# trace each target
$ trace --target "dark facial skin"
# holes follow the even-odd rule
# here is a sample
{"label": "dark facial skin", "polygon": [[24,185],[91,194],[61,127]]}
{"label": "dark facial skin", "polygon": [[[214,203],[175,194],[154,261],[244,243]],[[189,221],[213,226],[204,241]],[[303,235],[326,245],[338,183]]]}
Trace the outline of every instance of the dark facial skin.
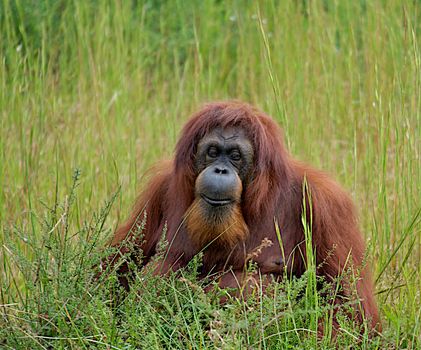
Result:
{"label": "dark facial skin", "polygon": [[240,202],[241,198],[241,193],[244,186],[250,179],[253,166],[253,147],[247,136],[241,128],[231,127],[223,129],[219,128],[212,131],[208,134],[199,142],[196,157],[196,168],[198,172],[198,177],[196,183],[196,196],[200,196],[209,206],[216,207],[225,206]]}

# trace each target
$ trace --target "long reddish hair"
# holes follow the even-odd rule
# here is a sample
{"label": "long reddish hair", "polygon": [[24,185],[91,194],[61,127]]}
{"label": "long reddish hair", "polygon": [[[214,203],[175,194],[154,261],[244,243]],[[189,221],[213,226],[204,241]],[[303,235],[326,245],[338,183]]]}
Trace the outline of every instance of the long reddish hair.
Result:
{"label": "long reddish hair", "polygon": [[[252,144],[255,154],[253,180],[244,188],[243,213],[246,218],[251,219],[264,216],[273,210],[276,199],[272,194],[287,188],[291,172],[289,168],[288,155],[284,147],[281,130],[273,120],[252,106],[241,102],[231,101],[229,102],[215,102],[207,104],[188,121],[184,127],[176,147],[176,152],[173,172],[174,176],[174,184],[172,188],[179,198],[193,198],[194,181],[197,175],[194,168],[194,160],[198,142],[211,130],[217,127],[224,128],[230,126],[243,128]],[[190,192],[190,196],[185,195]]]}
{"label": "long reddish hair", "polygon": [[[244,130],[252,144],[254,152],[254,169],[249,182],[243,184],[241,207],[236,215],[242,215],[249,231],[241,243],[231,251],[209,247],[204,258],[204,268],[206,272],[214,268],[222,270],[228,265],[239,272],[245,266],[247,254],[253,251],[266,239],[276,243],[265,248],[255,262],[266,268],[262,273],[279,273],[276,263],[268,266],[267,262],[278,261],[282,257],[274,222],[278,223],[281,234],[282,247],[287,259],[284,263],[297,277],[305,271],[306,249],[302,218],[303,211],[311,221],[312,243],[316,253],[317,273],[331,280],[350,267],[360,270],[360,278],[356,284],[357,293],[364,313],[357,312],[361,321],[364,314],[372,320],[371,326],[380,329],[378,313],[375,303],[370,273],[363,265],[365,246],[359,229],[353,204],[346,192],[327,175],[293,159],[285,149],[281,130],[272,119],[250,105],[236,101],[208,103],[185,124],[176,147],[174,162],[162,163],[155,169],[149,185],[140,195],[128,220],[116,232],[110,244],[121,247],[120,252],[125,252],[124,240],[132,239],[143,252],[142,266],[147,264],[156,251],[156,245],[163,233],[170,244],[165,256],[165,270],[178,268],[186,264],[198,251],[188,234],[184,220],[194,200],[195,181],[198,175],[194,165],[198,142],[214,128],[237,127]],[[349,284],[344,284],[344,296],[351,296]],[[146,214],[146,221],[139,235],[139,223]],[[305,181],[310,195],[306,196],[302,186]],[[119,270],[123,272],[128,270],[127,264],[123,264]],[[119,258],[115,255],[113,261]]]}

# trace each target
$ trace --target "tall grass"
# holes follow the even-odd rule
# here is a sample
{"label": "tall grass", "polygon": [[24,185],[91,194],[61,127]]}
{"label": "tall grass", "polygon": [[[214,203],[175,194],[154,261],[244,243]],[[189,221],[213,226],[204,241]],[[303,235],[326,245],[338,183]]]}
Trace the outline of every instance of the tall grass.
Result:
{"label": "tall grass", "polygon": [[[124,343],[182,347],[187,338],[194,342],[192,347],[265,348],[298,344],[314,346],[315,333],[306,322],[305,307],[298,296],[303,280],[286,289],[290,307],[267,301],[221,309],[205,296],[191,279],[146,282],[147,303],[142,304],[131,294],[118,312],[128,316],[121,321],[109,306],[104,286],[75,301],[72,296],[86,295],[79,288],[89,282],[88,269],[107,237],[126,215],[142,182],[142,173],[157,160],[171,157],[179,129],[190,114],[208,100],[236,98],[252,102],[274,117],[283,126],[291,153],[331,173],[350,191],[359,210],[361,225],[368,244],[368,262],[375,276],[377,296],[385,331],[380,341],[360,343],[362,347],[418,347],[420,343],[421,313],[421,219],[420,215],[421,171],[420,151],[421,75],[420,32],[421,7],[417,1],[263,1],[259,2],[237,1],[56,1],[0,0],[0,236],[1,316],[7,332],[0,333],[0,345],[14,347],[21,343],[44,348],[50,340],[55,346],[78,348],[107,344],[122,348]],[[344,345],[355,345],[353,329],[344,323]],[[155,296],[154,282],[168,292]],[[290,313],[284,319],[278,315],[287,309]],[[74,168],[80,170],[75,183]]]}

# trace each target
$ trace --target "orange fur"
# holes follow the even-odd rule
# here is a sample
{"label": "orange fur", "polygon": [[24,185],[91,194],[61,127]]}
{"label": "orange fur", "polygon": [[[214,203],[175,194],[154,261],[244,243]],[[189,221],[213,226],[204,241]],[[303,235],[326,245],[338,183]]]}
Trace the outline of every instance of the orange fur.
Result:
{"label": "orange fur", "polygon": [[227,210],[221,218],[208,218],[203,206],[204,204],[201,199],[196,199],[188,211],[186,217],[187,230],[190,238],[196,245],[200,249],[204,248],[210,244],[214,244],[231,248],[239,242],[246,239],[249,233],[249,230],[245,222],[239,205],[235,205]]}
{"label": "orange fur", "polygon": [[[306,271],[306,247],[302,218],[303,210],[310,221],[313,250],[316,256],[317,273],[329,281],[334,281],[350,268],[357,272],[356,295],[347,280],[343,281],[337,300],[340,304],[344,297],[352,300],[359,299],[361,305],[354,305],[358,320],[368,319],[371,329],[381,330],[380,320],[374,296],[374,289],[369,268],[364,262],[365,244],[359,228],[354,206],[348,194],[326,174],[293,159],[283,144],[281,130],[271,118],[250,105],[236,101],[210,103],[194,114],[184,127],[176,147],[174,161],[170,164],[164,164],[159,172],[153,175],[150,184],[140,195],[129,219],[117,230],[111,244],[120,247],[120,252],[111,259],[112,264],[125,253],[132,254],[136,259],[136,252],[141,250],[144,256],[139,265],[146,266],[157,252],[158,242],[164,233],[168,244],[157,274],[186,266],[198,252],[204,252],[201,276],[217,272],[227,274],[221,280],[221,286],[243,285],[244,269],[250,256],[255,262],[261,275],[268,280],[271,273],[278,277],[285,268],[291,275],[300,276]],[[242,129],[253,146],[253,169],[249,177],[235,193],[233,204],[224,207],[209,209],[194,189],[200,179],[196,165],[197,145],[212,129],[232,127]],[[124,263],[119,270],[122,283],[127,286],[128,263]],[[137,249],[131,252],[125,243],[128,239],[134,242]],[[277,223],[282,241],[282,249],[277,243],[279,236],[273,221]],[[307,182],[310,195],[308,199],[303,188],[303,181]],[[262,242],[265,238],[274,243],[260,248]],[[137,234],[144,225],[141,239]]]}

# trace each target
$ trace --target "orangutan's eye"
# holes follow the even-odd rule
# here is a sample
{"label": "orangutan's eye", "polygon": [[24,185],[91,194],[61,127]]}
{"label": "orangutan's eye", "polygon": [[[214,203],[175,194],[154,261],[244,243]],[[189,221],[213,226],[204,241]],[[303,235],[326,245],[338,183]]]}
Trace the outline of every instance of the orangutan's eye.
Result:
{"label": "orangutan's eye", "polygon": [[230,155],[230,159],[236,161],[237,161],[241,159],[241,152],[240,154],[239,150],[235,149],[231,151]]}
{"label": "orangutan's eye", "polygon": [[218,155],[218,151],[216,147],[215,146],[211,146],[208,148],[207,155],[212,158],[216,158]]}

